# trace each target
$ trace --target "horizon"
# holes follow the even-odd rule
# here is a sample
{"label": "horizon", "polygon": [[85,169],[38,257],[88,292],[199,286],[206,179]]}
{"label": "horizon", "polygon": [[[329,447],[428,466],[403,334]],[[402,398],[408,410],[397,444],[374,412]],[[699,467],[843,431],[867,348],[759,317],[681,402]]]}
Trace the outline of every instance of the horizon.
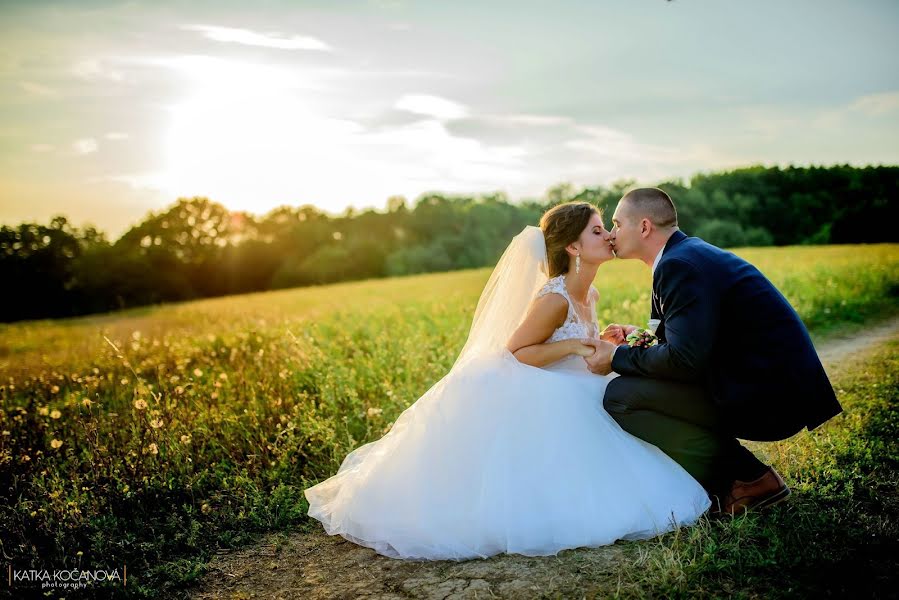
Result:
{"label": "horizon", "polygon": [[567,182],[577,189],[630,180],[649,185],[705,173],[753,167],[888,166],[899,164],[899,44],[892,33],[899,22],[899,6],[883,1],[856,4],[798,2],[785,7],[769,1],[749,7],[647,0],[626,6],[565,2],[548,7],[535,3],[455,4],[373,0],[339,4],[274,2],[245,10],[239,3],[79,3],[37,2],[0,8],[7,51],[0,64],[0,223],[44,222],[61,213],[77,228],[89,223],[115,240],[147,216],[195,195],[261,217],[277,207],[310,205],[327,214],[384,209],[390,196],[404,196],[410,205],[425,193],[478,196],[502,192],[513,202],[540,199],[548,189]]}

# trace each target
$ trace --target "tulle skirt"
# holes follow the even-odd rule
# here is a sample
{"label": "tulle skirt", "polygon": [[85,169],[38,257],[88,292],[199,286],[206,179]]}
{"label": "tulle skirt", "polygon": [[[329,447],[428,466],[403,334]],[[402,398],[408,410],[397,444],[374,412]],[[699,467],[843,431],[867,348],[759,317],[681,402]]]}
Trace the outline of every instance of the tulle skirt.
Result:
{"label": "tulle skirt", "polygon": [[454,369],[399,416],[387,434],[348,453],[335,475],[305,490],[310,516],[320,521],[329,535],[338,535],[386,556],[400,559],[461,560],[510,553],[534,556],[554,555],[564,549],[607,545],[618,539],[645,539],[693,522],[709,508],[710,499],[700,484],[658,448],[622,430],[602,407],[603,391],[613,376],[590,374],[579,357],[569,357],[547,368],[535,368],[520,363],[507,350]]}

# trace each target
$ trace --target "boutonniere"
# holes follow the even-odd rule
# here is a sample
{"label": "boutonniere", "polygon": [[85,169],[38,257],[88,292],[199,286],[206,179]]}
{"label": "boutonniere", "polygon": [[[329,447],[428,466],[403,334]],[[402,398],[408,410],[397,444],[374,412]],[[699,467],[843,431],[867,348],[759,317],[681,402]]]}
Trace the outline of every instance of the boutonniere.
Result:
{"label": "boutonniere", "polygon": [[650,347],[658,344],[658,338],[650,331],[642,328],[638,328],[626,337],[627,344],[631,347]]}

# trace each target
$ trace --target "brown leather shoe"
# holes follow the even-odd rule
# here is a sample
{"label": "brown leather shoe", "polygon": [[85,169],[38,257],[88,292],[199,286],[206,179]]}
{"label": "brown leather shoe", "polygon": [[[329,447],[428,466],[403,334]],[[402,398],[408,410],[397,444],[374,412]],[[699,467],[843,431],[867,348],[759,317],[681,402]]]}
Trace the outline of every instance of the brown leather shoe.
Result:
{"label": "brown leather shoe", "polygon": [[773,505],[785,500],[792,492],[782,478],[771,466],[767,471],[760,477],[753,481],[747,482],[736,480],[732,486],[730,492],[722,499],[719,512],[713,509],[713,513],[728,514],[732,515]]}

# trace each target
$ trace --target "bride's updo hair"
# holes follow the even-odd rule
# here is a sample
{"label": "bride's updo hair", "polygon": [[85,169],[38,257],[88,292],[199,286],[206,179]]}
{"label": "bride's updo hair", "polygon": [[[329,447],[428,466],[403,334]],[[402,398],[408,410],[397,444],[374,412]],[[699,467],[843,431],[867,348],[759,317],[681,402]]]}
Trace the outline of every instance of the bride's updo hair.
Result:
{"label": "bride's updo hair", "polygon": [[571,243],[577,241],[580,235],[587,226],[593,214],[603,214],[597,207],[587,202],[567,202],[553,207],[546,211],[540,219],[540,228],[544,234],[550,277],[555,277],[569,271],[569,256],[565,249]]}

